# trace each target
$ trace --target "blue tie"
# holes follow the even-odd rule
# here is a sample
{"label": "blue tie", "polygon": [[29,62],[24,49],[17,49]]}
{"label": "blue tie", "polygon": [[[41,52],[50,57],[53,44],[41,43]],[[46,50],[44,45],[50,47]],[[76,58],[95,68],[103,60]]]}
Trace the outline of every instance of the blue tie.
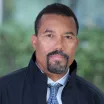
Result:
{"label": "blue tie", "polygon": [[47,104],[59,104],[57,100],[57,96],[56,98],[58,91],[59,87],[63,86],[62,85],[58,83],[58,84],[53,85],[53,86],[49,84],[48,85],[49,89],[50,87],[50,94]]}

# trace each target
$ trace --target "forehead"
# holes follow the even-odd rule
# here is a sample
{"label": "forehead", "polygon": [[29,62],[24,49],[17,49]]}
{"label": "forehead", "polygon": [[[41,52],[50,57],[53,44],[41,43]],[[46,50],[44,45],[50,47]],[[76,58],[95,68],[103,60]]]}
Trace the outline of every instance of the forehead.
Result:
{"label": "forehead", "polygon": [[73,17],[60,15],[61,14],[45,14],[41,17],[40,22],[43,23],[45,21],[58,21],[56,20],[63,22],[70,23],[68,24],[72,23],[70,24],[75,24],[75,19],[74,21]]}
{"label": "forehead", "polygon": [[61,28],[59,27],[65,28],[70,30],[70,29],[76,32],[76,24],[74,19],[73,18],[73,17],[66,16],[54,14],[44,14],[41,18],[39,27],[45,27],[43,28],[48,27],[52,28],[50,27],[54,28],[52,27],[56,28],[54,27],[58,28],[56,27]]}

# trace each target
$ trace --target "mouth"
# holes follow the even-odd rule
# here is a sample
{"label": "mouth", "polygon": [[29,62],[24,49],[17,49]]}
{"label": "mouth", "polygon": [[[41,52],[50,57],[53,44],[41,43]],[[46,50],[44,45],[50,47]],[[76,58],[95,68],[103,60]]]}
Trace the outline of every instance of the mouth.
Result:
{"label": "mouth", "polygon": [[53,54],[55,55],[51,55],[49,58],[52,60],[61,60],[65,58],[63,56],[58,54]]}
{"label": "mouth", "polygon": [[47,58],[49,58],[51,60],[55,61],[56,60],[57,61],[68,60],[69,56],[63,52],[61,51],[55,50],[57,51],[54,51],[50,53],[48,53]]}

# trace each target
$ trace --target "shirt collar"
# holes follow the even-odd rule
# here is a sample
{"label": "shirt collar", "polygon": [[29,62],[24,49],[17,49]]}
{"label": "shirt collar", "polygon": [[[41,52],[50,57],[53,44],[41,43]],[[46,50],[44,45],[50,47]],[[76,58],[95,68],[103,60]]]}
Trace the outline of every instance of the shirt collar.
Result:
{"label": "shirt collar", "polygon": [[[53,80],[48,77],[48,80],[47,84],[56,85],[54,84],[59,83],[64,86],[65,84],[66,86],[67,81],[70,76],[69,75],[69,70],[71,69],[68,69],[67,73],[60,79],[55,82]],[[38,67],[42,73],[44,73],[39,67],[37,63],[35,62]]]}
{"label": "shirt collar", "polygon": [[67,72],[61,79],[60,79],[55,82],[51,79],[48,77],[48,81],[47,84],[49,84],[53,85],[57,83],[59,83],[63,85],[63,86],[66,85],[67,81],[69,77],[69,68]]}

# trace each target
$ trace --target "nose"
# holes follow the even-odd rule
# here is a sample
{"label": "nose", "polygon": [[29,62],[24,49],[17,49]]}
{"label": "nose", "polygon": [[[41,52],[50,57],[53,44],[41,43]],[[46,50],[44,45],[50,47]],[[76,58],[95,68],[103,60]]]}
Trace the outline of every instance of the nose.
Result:
{"label": "nose", "polygon": [[60,38],[56,40],[55,49],[58,50],[62,50],[62,52],[64,47],[63,46],[63,42],[61,38]]}

